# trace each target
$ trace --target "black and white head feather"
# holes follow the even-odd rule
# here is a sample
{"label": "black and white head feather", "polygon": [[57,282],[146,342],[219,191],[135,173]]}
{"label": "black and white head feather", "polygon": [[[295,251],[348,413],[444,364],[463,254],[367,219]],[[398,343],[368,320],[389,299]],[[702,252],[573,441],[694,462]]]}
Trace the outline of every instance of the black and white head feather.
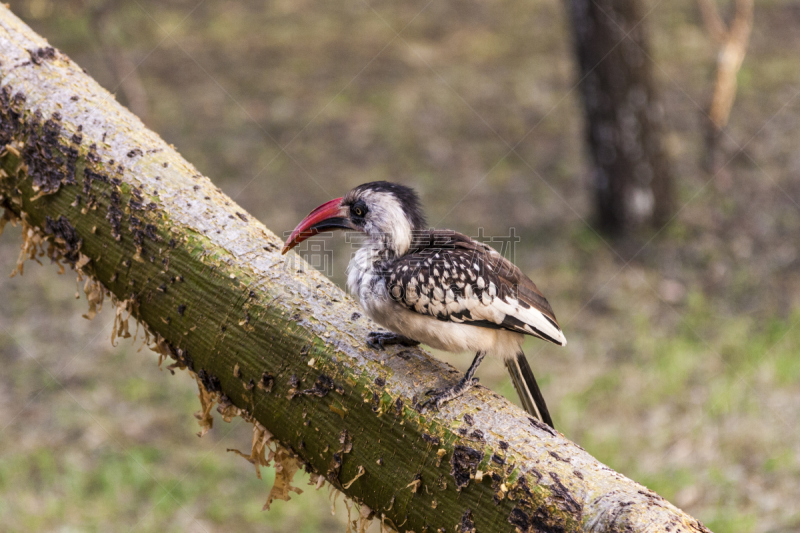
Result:
{"label": "black and white head feather", "polygon": [[367,234],[373,243],[387,246],[398,256],[407,252],[415,234],[426,229],[426,222],[417,193],[409,187],[385,181],[377,181],[360,185],[351,190],[342,200],[342,205],[350,208],[351,216],[358,214],[356,218],[361,225],[361,229]]}

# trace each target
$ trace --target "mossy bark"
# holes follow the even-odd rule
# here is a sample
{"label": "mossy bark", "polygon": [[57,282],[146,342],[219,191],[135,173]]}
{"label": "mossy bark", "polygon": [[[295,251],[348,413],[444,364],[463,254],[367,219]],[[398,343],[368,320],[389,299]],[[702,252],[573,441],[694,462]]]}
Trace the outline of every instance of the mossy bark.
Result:
{"label": "mossy bark", "polygon": [[245,212],[67,58],[0,5],[0,204],[49,236],[59,257],[82,268],[133,310],[135,316],[159,334],[211,393],[218,393],[268,429],[281,444],[312,470],[401,531],[656,531],[707,531],[703,526],[654,493],[608,468],[558,433],[538,423],[498,395],[480,386],[436,413],[418,413],[413,407],[416,393],[454,381],[458,372],[421,350],[392,347],[381,353],[367,348],[363,340],[374,327],[349,297],[298,258],[293,268],[280,254],[281,240]]}

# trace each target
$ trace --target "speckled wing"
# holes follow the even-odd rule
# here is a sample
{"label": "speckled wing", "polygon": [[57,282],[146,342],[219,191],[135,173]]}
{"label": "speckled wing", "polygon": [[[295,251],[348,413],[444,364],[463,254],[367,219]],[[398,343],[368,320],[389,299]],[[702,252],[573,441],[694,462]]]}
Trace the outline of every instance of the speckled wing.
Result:
{"label": "speckled wing", "polygon": [[461,234],[445,230],[435,230],[416,235],[410,252],[394,261],[382,272],[388,292],[392,299],[410,310],[442,320],[484,327],[504,329],[535,336],[565,346],[566,341],[550,305],[534,283],[515,266],[492,248]]}

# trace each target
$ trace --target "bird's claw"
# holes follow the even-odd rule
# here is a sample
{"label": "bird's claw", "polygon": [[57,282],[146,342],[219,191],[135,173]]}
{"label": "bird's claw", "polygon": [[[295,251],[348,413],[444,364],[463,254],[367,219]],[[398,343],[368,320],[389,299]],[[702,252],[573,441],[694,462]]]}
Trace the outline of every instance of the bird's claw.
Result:
{"label": "bird's claw", "polygon": [[376,350],[382,351],[385,350],[385,346],[390,343],[386,341],[388,341],[395,335],[391,333],[379,332],[370,332],[367,336],[367,345]]}
{"label": "bird's claw", "polygon": [[431,408],[436,411],[439,411],[442,403],[445,403],[439,401],[435,398],[431,398],[417,405],[417,411],[420,412],[428,408]]}
{"label": "bird's claw", "polygon": [[439,389],[431,389],[425,392],[425,395],[431,397],[419,405],[419,410],[430,407],[437,411],[447,402],[461,395],[479,382],[479,378],[474,377],[467,382],[460,382],[455,386]]}
{"label": "bird's claw", "polygon": [[376,332],[370,332],[367,337],[366,344],[371,348],[375,350],[382,351],[384,350],[384,346],[382,341],[380,338],[380,333]]}
{"label": "bird's claw", "polygon": [[445,396],[450,395],[450,399],[454,398],[462,394],[480,382],[478,377],[473,377],[467,382],[460,382],[455,386],[438,389],[431,389],[425,392],[425,396]]}
{"label": "bird's claw", "polygon": [[367,336],[366,344],[373,349],[381,351],[385,350],[385,347],[389,345],[416,346],[420,344],[419,342],[401,335],[389,332],[370,332]]}

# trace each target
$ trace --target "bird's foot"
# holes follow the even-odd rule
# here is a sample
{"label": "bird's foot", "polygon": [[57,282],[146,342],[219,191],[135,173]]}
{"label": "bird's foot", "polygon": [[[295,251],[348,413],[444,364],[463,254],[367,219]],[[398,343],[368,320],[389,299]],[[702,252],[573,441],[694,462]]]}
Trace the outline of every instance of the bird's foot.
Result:
{"label": "bird's foot", "polygon": [[433,407],[436,411],[440,409],[442,405],[460,396],[466,392],[479,382],[479,378],[473,377],[467,379],[466,376],[454,386],[438,389],[433,389],[426,392],[429,397],[426,401],[419,405],[419,410],[428,407]]}
{"label": "bird's foot", "polygon": [[419,342],[404,336],[390,332],[370,332],[367,336],[367,345],[376,350],[384,350],[386,346],[393,345],[412,346],[416,346],[420,344]]}

